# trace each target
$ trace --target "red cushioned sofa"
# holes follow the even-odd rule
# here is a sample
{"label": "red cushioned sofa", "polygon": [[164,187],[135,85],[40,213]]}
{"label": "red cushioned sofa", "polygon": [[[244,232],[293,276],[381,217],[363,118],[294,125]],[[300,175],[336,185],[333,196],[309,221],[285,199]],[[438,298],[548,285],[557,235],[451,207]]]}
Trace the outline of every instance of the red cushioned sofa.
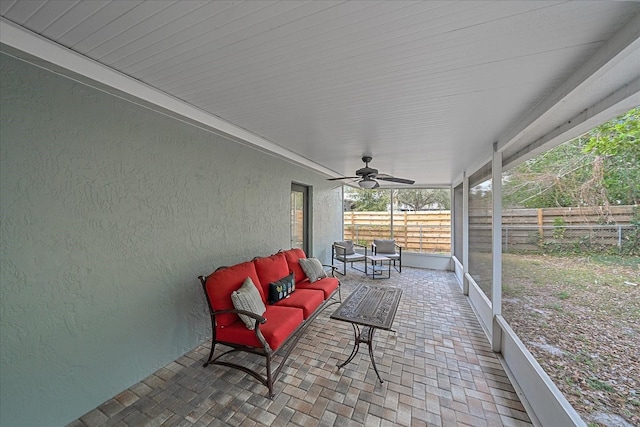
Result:
{"label": "red cushioned sofa", "polygon": [[[331,269],[331,275],[311,283],[298,262],[300,258],[307,258],[303,250],[295,248],[266,257],[262,257],[228,267],[221,267],[207,276],[199,276],[210,310],[212,326],[212,342],[209,358],[203,367],[214,364],[235,368],[252,375],[268,388],[270,397],[274,396],[273,385],[286,361],[305,329],[323,309],[330,305],[341,301],[339,280],[334,276],[335,266],[323,266]],[[240,288],[248,276],[258,289],[266,310],[262,316],[246,311],[235,309],[230,295]],[[294,274],[295,289],[288,298],[269,304],[269,284],[292,273]],[[245,366],[233,362],[233,358],[220,359],[239,351],[252,353],[264,357],[266,361],[266,374],[262,374]],[[256,320],[255,329],[251,331],[240,318],[238,312]],[[214,357],[216,343],[226,346],[231,350],[224,349],[222,353]],[[274,356],[281,356],[282,360],[275,369],[271,369]]]}

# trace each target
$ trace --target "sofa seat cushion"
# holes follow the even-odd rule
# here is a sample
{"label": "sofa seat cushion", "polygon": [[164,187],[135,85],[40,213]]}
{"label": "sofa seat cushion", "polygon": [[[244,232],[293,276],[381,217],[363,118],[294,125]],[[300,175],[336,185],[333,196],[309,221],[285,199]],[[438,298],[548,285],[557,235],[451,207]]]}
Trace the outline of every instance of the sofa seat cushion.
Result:
{"label": "sofa seat cushion", "polygon": [[300,282],[307,279],[307,277],[299,263],[299,258],[307,258],[303,250],[299,248],[293,248],[283,252],[288,265],[289,270],[294,273],[296,285]]}
{"label": "sofa seat cushion", "polygon": [[[303,321],[303,310],[299,308],[269,305],[262,316],[267,319],[265,323],[260,325],[260,330],[262,334],[272,350],[278,349],[282,344],[295,330]],[[255,331],[247,329],[244,323],[238,318],[238,320],[224,327],[216,327],[216,341],[233,343],[258,348],[263,348],[256,336]]]}
{"label": "sofa seat cushion", "polygon": [[324,294],[322,291],[313,289],[298,289],[290,295],[290,296],[275,303],[276,306],[294,307],[302,309],[304,314],[304,318],[306,319],[324,302]]}
{"label": "sofa seat cushion", "polygon": [[277,253],[267,257],[256,258],[253,262],[259,279],[262,286],[262,292],[267,301],[269,297],[269,284],[277,281],[285,277],[291,273],[287,262],[284,253]]}
{"label": "sofa seat cushion", "polygon": [[304,281],[296,284],[296,292],[305,289],[322,290],[324,293],[324,300],[328,299],[333,292],[338,288],[339,282],[337,278],[331,277],[327,277],[312,283],[307,279]]}
{"label": "sofa seat cushion", "polygon": [[[262,300],[266,301],[255,267],[253,262],[249,261],[228,267],[222,268],[209,275],[206,279],[206,291],[214,311],[229,310],[235,309],[231,297],[232,292],[239,289],[248,277],[252,280],[259,292]],[[216,316],[216,324],[219,326],[227,326],[239,319],[238,315],[234,313],[226,313]]]}

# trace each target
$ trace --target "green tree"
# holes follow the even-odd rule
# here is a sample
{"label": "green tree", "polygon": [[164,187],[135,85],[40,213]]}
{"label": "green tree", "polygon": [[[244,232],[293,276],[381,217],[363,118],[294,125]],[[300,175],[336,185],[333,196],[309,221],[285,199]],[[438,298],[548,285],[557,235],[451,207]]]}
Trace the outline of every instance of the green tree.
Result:
{"label": "green tree", "polygon": [[592,158],[584,153],[584,141],[577,139],[556,147],[542,154],[519,165],[505,174],[503,185],[503,205],[507,207],[525,207],[529,208],[577,206],[581,204],[578,189],[582,183],[590,178]]}
{"label": "green tree", "polygon": [[640,200],[640,108],[634,108],[627,113],[597,127],[585,135],[588,140],[585,146],[585,152],[596,156],[598,160],[602,162],[603,176],[602,186],[606,189],[610,204],[637,204]]}
{"label": "green tree", "polygon": [[390,203],[390,190],[386,189],[376,190],[368,190],[351,188],[349,187],[345,192],[345,197],[353,201],[355,211],[387,211]]}
{"label": "green tree", "polygon": [[640,108],[635,108],[625,114],[595,128],[580,137],[552,149],[519,165],[505,174],[503,185],[503,205],[507,207],[604,206],[611,204],[637,204],[640,199]]}
{"label": "green tree", "polygon": [[441,189],[402,189],[397,191],[395,198],[399,206],[408,208],[413,211],[418,211],[428,209],[450,209],[450,194],[449,190]]}

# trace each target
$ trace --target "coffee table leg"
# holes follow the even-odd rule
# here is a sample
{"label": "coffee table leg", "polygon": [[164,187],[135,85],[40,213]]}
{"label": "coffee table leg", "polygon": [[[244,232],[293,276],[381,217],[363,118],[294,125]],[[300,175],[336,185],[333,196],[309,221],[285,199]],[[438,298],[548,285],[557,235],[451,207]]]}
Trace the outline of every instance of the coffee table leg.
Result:
{"label": "coffee table leg", "polygon": [[354,346],[352,351],[349,357],[346,361],[342,363],[337,365],[338,369],[342,368],[352,361],[356,354],[358,353],[360,344],[361,343],[368,345],[370,358],[372,364],[375,372],[381,384],[383,384],[381,377],[377,368],[373,353],[373,338],[375,329],[367,326],[363,327],[362,331],[360,331],[358,326],[352,322],[352,326],[354,330]]}
{"label": "coffee table leg", "polygon": [[354,330],[354,346],[351,354],[347,360],[341,364],[337,365],[339,369],[345,366],[350,362],[351,362],[357,353],[359,349],[360,342],[359,337],[360,333],[359,329],[356,324],[352,323],[351,323]]}
{"label": "coffee table leg", "polygon": [[368,344],[369,350],[370,359],[372,363],[375,372],[381,384],[383,384],[383,380],[381,378],[377,368],[373,353],[373,337],[375,330],[375,328],[368,328],[368,334],[366,343]]}

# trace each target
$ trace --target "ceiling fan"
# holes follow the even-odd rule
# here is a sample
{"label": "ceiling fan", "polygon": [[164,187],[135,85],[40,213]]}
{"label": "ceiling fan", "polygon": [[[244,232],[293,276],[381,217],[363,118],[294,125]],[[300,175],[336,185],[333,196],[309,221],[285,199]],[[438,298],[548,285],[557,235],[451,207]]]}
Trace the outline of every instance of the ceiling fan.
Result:
{"label": "ceiling fan", "polygon": [[372,156],[363,156],[361,161],[365,162],[365,167],[355,171],[356,176],[350,177],[345,177],[331,178],[327,180],[360,179],[358,183],[360,187],[367,189],[374,189],[380,186],[376,179],[379,180],[394,182],[405,184],[414,184],[415,181],[401,178],[397,178],[386,174],[379,174],[377,169],[370,168],[368,163],[372,160]]}

